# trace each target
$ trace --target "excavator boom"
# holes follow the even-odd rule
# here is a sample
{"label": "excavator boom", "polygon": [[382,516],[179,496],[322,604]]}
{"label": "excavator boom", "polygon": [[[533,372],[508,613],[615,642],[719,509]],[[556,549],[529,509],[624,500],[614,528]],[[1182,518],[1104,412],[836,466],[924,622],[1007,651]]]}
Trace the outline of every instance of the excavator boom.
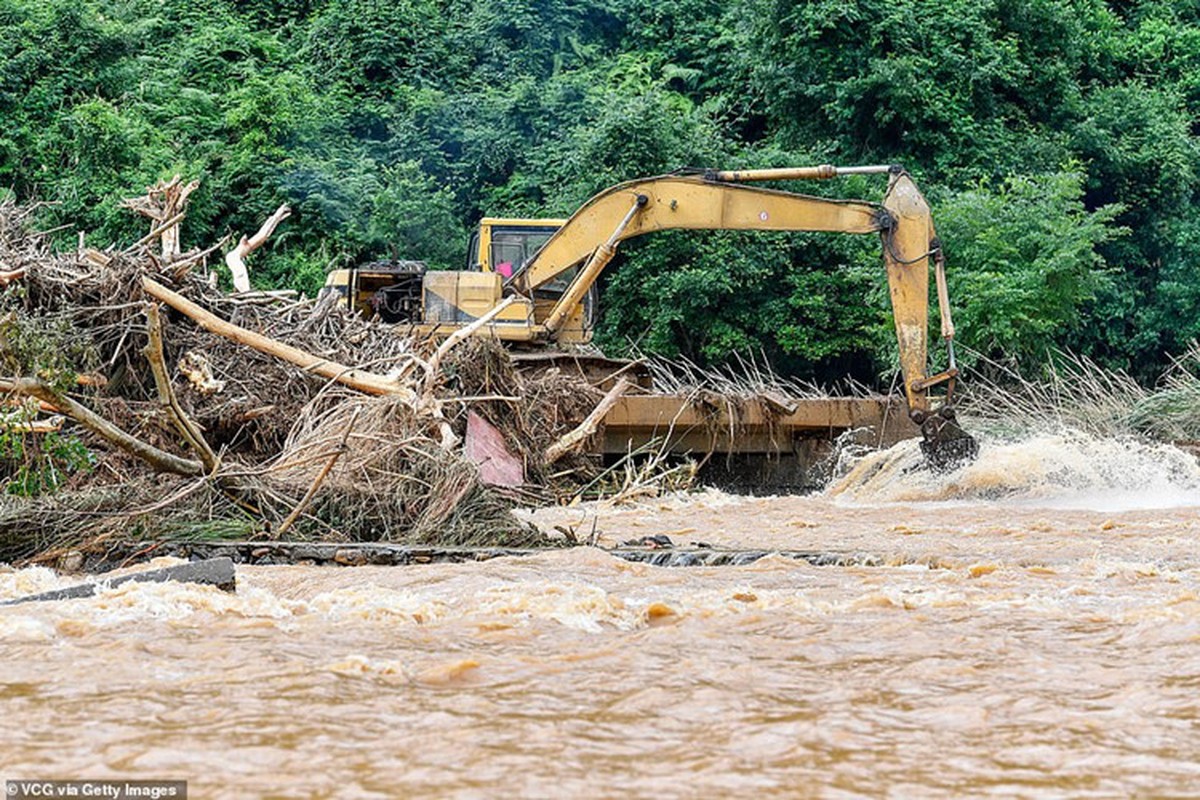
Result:
{"label": "excavator boom", "polygon": [[596,195],[570,217],[562,227],[524,267],[512,276],[511,287],[521,293],[528,293],[552,281],[590,256],[599,243],[607,241],[639,196],[645,198],[644,205],[617,238],[618,242],[656,231],[676,229],[706,230],[819,231],[867,234],[881,231],[887,224],[887,214],[881,205],[862,201],[833,200],[775,190],[713,181],[700,174],[685,176],[671,175],[622,183]]}
{"label": "excavator boom", "polygon": [[[944,263],[928,205],[912,178],[900,167],[876,166],[841,168],[824,166],[742,171],[706,171],[662,176],[623,183],[600,192],[579,209],[508,281],[508,289],[526,297],[578,267],[578,272],[553,308],[536,322],[552,338],[611,260],[620,242],[649,232],[674,229],[837,232],[881,235],[907,405],[914,421],[922,428],[927,459],[936,467],[948,467],[975,455],[977,445],[954,420],[952,404],[957,369],[953,362],[953,330],[944,275]],[[839,200],[746,185],[751,182],[773,180],[831,179],[839,175],[888,173],[890,179],[882,204],[856,200]],[[951,354],[951,366],[939,375],[928,375],[929,259],[936,260],[942,332]],[[929,389],[941,383],[947,383],[946,398],[938,410],[933,409]]]}

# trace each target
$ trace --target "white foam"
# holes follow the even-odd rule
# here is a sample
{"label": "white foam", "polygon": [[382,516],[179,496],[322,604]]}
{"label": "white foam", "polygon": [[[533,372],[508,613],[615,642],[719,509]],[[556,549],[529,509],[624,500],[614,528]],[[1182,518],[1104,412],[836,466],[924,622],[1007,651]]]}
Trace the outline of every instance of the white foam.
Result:
{"label": "white foam", "polygon": [[1200,465],[1194,457],[1170,445],[1149,443],[1132,439],[1102,439],[1070,430],[1052,434],[1038,433],[1019,441],[981,440],[979,456],[975,461],[948,473],[936,473],[926,468],[916,441],[905,441],[886,451],[871,453],[859,460],[845,476],[831,484],[826,493],[841,500],[864,503],[880,502],[985,501],[1028,507],[1119,512],[1133,510],[1200,506]]}

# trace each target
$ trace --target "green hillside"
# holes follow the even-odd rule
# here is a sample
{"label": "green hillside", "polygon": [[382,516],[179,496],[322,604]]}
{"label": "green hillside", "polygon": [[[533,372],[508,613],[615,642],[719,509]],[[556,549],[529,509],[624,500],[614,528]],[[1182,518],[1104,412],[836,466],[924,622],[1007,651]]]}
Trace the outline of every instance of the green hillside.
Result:
{"label": "green hillside", "polygon": [[[566,215],[594,191],[624,179],[690,166],[754,167],[820,163],[904,163],[927,191],[946,247],[961,341],[990,356],[1040,359],[1056,345],[1150,377],[1200,332],[1200,223],[1194,211],[1200,90],[1200,10],[1195,2],[823,0],[532,1],[208,0],[0,0],[0,182],[25,200],[49,200],[44,225],[77,224],[98,247],[144,234],[143,224],[116,202],[175,172],[202,179],[185,232],[186,244],[205,244],[230,231],[249,231],[281,201],[297,210],[254,264],[260,284],[315,290],[329,267],[392,253],[452,268],[463,262],[469,229],[481,215]],[[873,379],[890,367],[887,298],[875,240],[859,237],[664,234],[631,244],[604,286],[602,345],[615,355],[628,346],[715,362],[733,351],[763,351],[782,371]],[[875,200],[884,189],[879,178],[857,178],[818,190]]]}

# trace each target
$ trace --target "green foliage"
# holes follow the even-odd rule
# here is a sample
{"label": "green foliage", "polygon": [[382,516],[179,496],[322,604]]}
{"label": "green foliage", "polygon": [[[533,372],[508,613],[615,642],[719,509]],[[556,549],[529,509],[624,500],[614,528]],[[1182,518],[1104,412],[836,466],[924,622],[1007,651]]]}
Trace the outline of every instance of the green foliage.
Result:
{"label": "green foliage", "polygon": [[[68,320],[62,319],[48,325],[44,319],[32,320],[14,311],[0,319],[0,367],[5,375],[30,376],[36,377],[57,390],[64,391],[74,388],[77,368],[91,369],[96,363],[97,357],[93,343],[77,333]],[[22,292],[20,285],[7,290],[14,293]]]}
{"label": "green foliage", "polygon": [[877,240],[831,240],[815,236],[761,235],[732,232],[698,233],[673,232],[630,244],[624,262],[601,292],[605,319],[598,337],[605,351],[622,352],[632,348],[686,358],[701,364],[722,363],[733,353],[763,353],[774,363],[805,374],[831,379],[850,373],[867,380],[875,373],[872,358],[853,357],[871,351],[886,317],[881,307],[862,303],[861,298],[883,277],[877,251],[864,259],[864,251],[877,250]]}
{"label": "green foliage", "polygon": [[34,418],[35,413],[26,413],[23,409],[5,416],[6,425],[0,432],[0,484],[6,494],[29,497],[54,492],[64,484],[72,474],[89,472],[96,463],[96,457],[75,434],[52,432],[35,435],[16,433],[13,428]]}
{"label": "green foliage", "polygon": [[1056,127],[1079,101],[1081,72],[1099,60],[1113,16],[1098,3],[1045,0],[962,0],[937,4],[911,0],[824,0],[800,4],[777,0],[759,0],[755,5],[753,80],[765,88],[767,104],[788,141],[830,140],[843,158],[915,162],[953,173],[995,174],[1052,168],[1067,154],[1054,138],[1028,135],[1039,126]]}
{"label": "green foliage", "polygon": [[[396,254],[448,268],[463,264],[468,231],[482,215],[564,216],[606,185],[687,166],[772,166],[821,162],[906,164],[930,194],[946,248],[963,342],[991,354],[1027,357],[1055,341],[1107,364],[1151,375],[1200,332],[1200,224],[1194,220],[1200,81],[1200,21],[1197,6],[1155,0],[812,0],[512,1],[350,0],[0,1],[0,184],[22,197],[54,201],[43,224],[78,224],[98,246],[144,234],[144,224],[115,203],[174,173],[201,178],[184,232],[187,246],[251,231],[282,201],[296,211],[257,258],[253,279],[261,285],[316,290],[329,267]],[[869,378],[891,365],[887,295],[876,242],[867,237],[677,234],[630,243],[604,283],[602,341],[720,362],[734,350],[766,352],[779,370]],[[835,196],[878,199],[883,183],[875,177],[804,189]]]}
{"label": "green foliage", "polygon": [[463,244],[467,234],[453,213],[453,198],[449,191],[439,187],[421,171],[417,162],[404,162],[382,170],[380,186],[371,198],[370,215],[366,233],[367,244],[377,249],[394,245],[401,253],[418,254],[434,268],[461,268]]}
{"label": "green foliage", "polygon": [[994,185],[986,181],[951,195],[936,206],[940,237],[953,260],[949,280],[958,334],[976,350],[993,359],[1039,360],[1080,323],[1082,309],[1111,278],[1097,249],[1121,232],[1111,224],[1123,208],[1113,204],[1089,212],[1083,204],[1083,174],[1074,171],[1004,180]]}

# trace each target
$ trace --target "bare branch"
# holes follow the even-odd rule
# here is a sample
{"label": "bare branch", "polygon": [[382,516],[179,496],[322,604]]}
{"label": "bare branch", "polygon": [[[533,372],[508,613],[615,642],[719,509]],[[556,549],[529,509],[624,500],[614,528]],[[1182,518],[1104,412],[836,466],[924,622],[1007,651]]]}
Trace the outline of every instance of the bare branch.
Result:
{"label": "bare branch", "polygon": [[291,214],[291,209],[286,205],[281,205],[263,224],[257,233],[249,238],[243,236],[236,247],[225,255],[225,260],[232,273],[235,290],[239,292],[247,292],[251,289],[248,277],[248,271],[244,261],[245,257],[262,246],[274,231],[279,224]]}
{"label": "bare branch", "polygon": [[217,457],[203,436],[199,428],[183,411],[173,390],[165,362],[163,350],[162,324],[157,305],[149,302],[146,309],[148,342],[143,351],[150,365],[154,376],[160,403],[183,438],[197,454],[210,474],[215,473],[219,464]]}
{"label": "bare branch", "polygon": [[607,412],[616,404],[632,384],[627,378],[622,377],[612,388],[581,424],[563,436],[546,450],[544,460],[546,465],[553,464],[569,453],[581,447],[590,436],[594,434]]}
{"label": "bare branch", "polygon": [[184,459],[155,447],[134,437],[66,395],[56,391],[37,378],[0,378],[0,391],[7,391],[35,397],[54,406],[66,415],[111,443],[148,463],[157,470],[188,476],[199,476],[205,474],[204,465],[198,461]]}

